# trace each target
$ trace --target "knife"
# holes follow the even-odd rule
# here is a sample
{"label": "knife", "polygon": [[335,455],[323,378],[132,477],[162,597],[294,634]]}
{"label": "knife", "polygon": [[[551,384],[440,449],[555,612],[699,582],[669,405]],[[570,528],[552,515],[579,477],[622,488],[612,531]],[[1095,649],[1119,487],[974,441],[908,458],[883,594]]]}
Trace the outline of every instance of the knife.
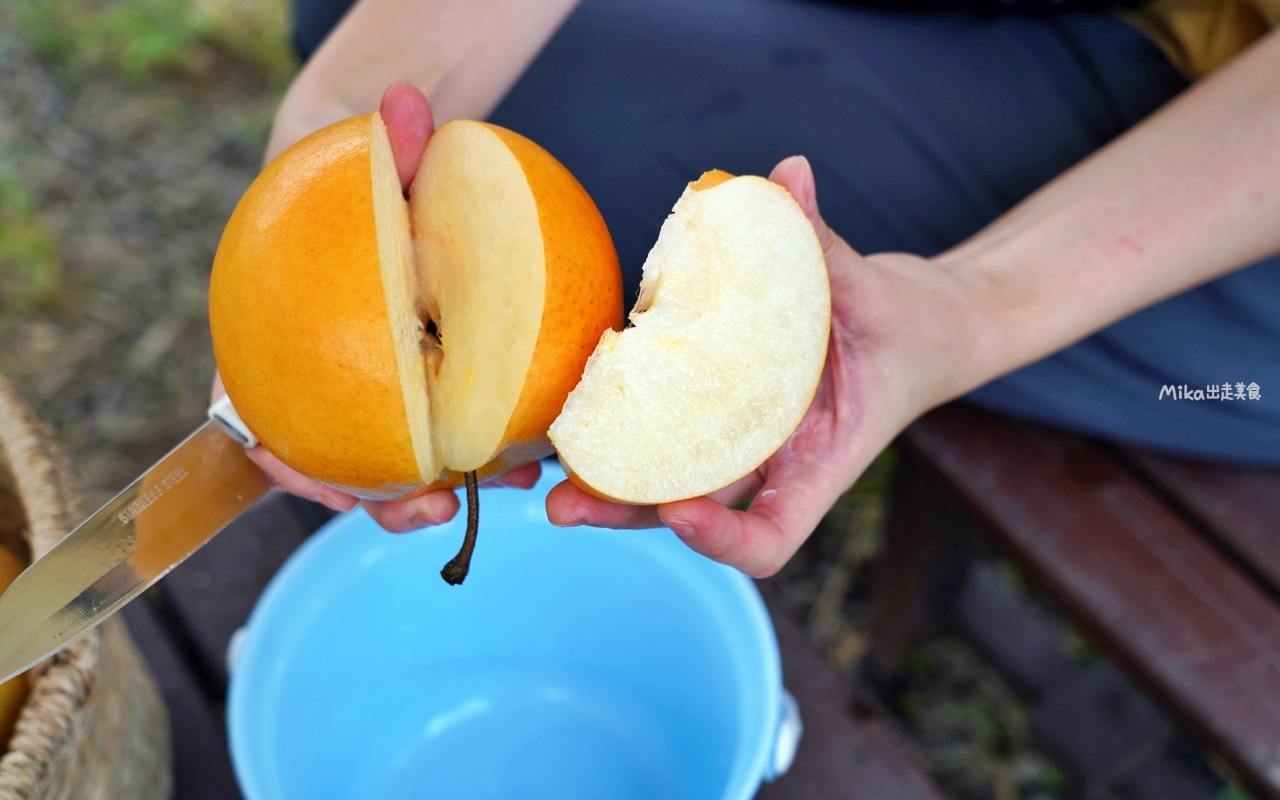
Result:
{"label": "knife", "polygon": [[19,575],[0,600],[0,684],[35,665],[72,642],[123,607],[192,554],[272,488],[274,482],[246,456],[246,449],[257,443],[226,396],[210,407],[208,421]]}

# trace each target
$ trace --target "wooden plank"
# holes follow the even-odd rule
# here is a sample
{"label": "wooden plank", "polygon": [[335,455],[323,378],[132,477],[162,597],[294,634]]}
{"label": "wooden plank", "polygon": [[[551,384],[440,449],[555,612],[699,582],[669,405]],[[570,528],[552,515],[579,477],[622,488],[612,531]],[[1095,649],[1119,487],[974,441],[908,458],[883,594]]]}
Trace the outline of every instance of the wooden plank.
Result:
{"label": "wooden plank", "polygon": [[1153,797],[1162,800],[1203,800],[1217,796],[1222,791],[1222,781],[1173,754],[1171,746],[1176,730],[1167,718],[1131,681],[1110,662],[1102,661],[1080,669],[1074,678],[1056,687],[1033,711],[1029,722],[1034,744],[1079,779],[1083,797],[1118,796],[1134,800]]}
{"label": "wooden plank", "polygon": [[198,666],[215,692],[225,694],[228,678],[225,662],[226,647],[231,637],[244,623],[265,586],[288,557],[330,514],[309,503],[288,495],[272,493],[242,516],[170,574],[160,586],[170,610],[190,638],[190,644],[199,661]]}
{"label": "wooden plank", "polygon": [[945,612],[959,631],[983,653],[1015,690],[1034,702],[1070,678],[1078,667],[1062,650],[1058,637],[1003,590],[992,566],[976,559],[969,567],[955,595],[947,605]]}
{"label": "wooden plank", "polygon": [[887,522],[885,546],[878,556],[871,580],[872,613],[870,623],[870,647],[859,668],[863,679],[878,685],[887,685],[899,671],[911,646],[935,633],[944,621],[938,613],[946,598],[952,596],[972,555],[972,545],[967,533],[972,524],[972,516],[959,502],[939,475],[912,452],[903,451],[901,457]]}
{"label": "wooden plank", "polygon": [[1218,794],[1221,782],[1201,773],[1170,752],[1169,742],[1176,732],[1168,719],[1131,680],[1105,659],[1083,667],[1065,654],[1061,634],[1045,620],[1029,600],[1015,596],[1002,586],[991,564],[976,559],[947,611],[960,631],[980,648],[1009,682],[1032,701],[1029,725],[1034,746],[1070,772],[1083,797],[1116,796],[1136,800],[1204,800]]}
{"label": "wooden plank", "polygon": [[941,794],[897,741],[885,721],[874,718],[855,718],[851,712],[853,694],[851,682],[839,675],[810,644],[800,624],[777,610],[765,583],[762,587],[777,631],[782,657],[784,683],[798,701],[805,730],[792,769],[775,782],[763,785],[757,800],[845,800],[849,798],[874,798],[878,800],[941,800]]}
{"label": "wooden plank", "polygon": [[173,783],[172,800],[238,800],[241,796],[235,779],[229,754],[221,705],[212,701],[204,692],[199,677],[192,672],[190,664],[153,607],[149,597],[142,597],[127,606],[122,613],[133,639],[141,651],[158,683],[168,711],[171,736]]}
{"label": "wooden plank", "polygon": [[1233,796],[1230,792],[1224,789],[1221,779],[1206,768],[1198,768],[1185,758],[1179,758],[1173,754],[1165,757],[1148,759],[1134,769],[1128,777],[1114,788],[1112,795],[1127,800],[1220,800]]}
{"label": "wooden plank", "polygon": [[1161,489],[1170,495],[1188,513],[1262,577],[1274,591],[1280,593],[1280,470],[1247,469],[1203,463],[1134,452],[1125,454],[1137,468]]}
{"label": "wooden plank", "polygon": [[938,467],[994,535],[1071,615],[1162,701],[1227,760],[1259,797],[1280,798],[1280,610],[1269,595],[1103,449],[1073,437],[1033,426],[1012,423],[971,408],[952,405],[931,413],[907,431],[904,441]]}

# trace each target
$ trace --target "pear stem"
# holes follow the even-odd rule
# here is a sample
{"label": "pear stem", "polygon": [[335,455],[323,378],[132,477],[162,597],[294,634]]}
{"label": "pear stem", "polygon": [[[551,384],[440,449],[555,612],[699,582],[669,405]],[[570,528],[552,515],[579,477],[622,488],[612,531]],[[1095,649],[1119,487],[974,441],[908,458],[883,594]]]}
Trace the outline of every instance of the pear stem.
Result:
{"label": "pear stem", "polygon": [[478,531],[479,505],[478,484],[475,470],[464,473],[467,502],[467,525],[464,541],[458,553],[441,571],[442,578],[451,585],[460,585],[468,575],[470,563],[474,550]]}

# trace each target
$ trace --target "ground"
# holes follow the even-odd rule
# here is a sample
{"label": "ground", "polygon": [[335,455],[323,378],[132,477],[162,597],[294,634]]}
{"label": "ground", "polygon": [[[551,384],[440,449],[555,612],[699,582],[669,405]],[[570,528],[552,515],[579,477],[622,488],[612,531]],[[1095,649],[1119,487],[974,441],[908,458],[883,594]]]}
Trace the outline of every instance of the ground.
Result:
{"label": "ground", "polygon": [[[275,104],[294,69],[283,0],[120,0],[10,0],[0,7],[0,337],[0,374],[18,385],[38,412],[54,426],[82,475],[91,503],[105,501],[202,421],[213,366],[206,315],[208,273],[222,225],[257,170]],[[941,640],[916,654],[896,723],[904,739],[949,795],[962,800],[1024,800],[1067,797],[1067,779],[1027,747],[1023,707],[973,652],[958,641]],[[776,580],[788,609],[807,620],[810,636],[836,666],[849,671],[865,649],[868,570],[879,545],[886,490],[893,467],[891,453],[836,508],[807,546]]]}

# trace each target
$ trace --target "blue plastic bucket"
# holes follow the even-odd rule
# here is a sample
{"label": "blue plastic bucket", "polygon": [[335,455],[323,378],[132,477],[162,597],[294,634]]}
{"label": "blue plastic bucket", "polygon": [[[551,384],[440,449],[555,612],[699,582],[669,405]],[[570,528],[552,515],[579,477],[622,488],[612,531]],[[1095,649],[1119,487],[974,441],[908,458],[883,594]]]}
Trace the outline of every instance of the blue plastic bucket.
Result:
{"label": "blue plastic bucket", "polygon": [[794,706],[782,688],[777,642],[766,611],[750,579],[691,552],[668,531],[609,531],[589,528],[555,529],[545,520],[544,497],[563,474],[551,463],[535,491],[483,491],[480,536],[470,575],[462,587],[448,587],[437,574],[460,545],[464,521],[407,535],[387,535],[360,511],[339,517],[315,534],[276,575],[252,614],[235,656],[228,711],[232,759],[248,800],[322,800],[326,798],[473,798],[659,800],[670,798],[744,800],[789,763],[797,734]]}

